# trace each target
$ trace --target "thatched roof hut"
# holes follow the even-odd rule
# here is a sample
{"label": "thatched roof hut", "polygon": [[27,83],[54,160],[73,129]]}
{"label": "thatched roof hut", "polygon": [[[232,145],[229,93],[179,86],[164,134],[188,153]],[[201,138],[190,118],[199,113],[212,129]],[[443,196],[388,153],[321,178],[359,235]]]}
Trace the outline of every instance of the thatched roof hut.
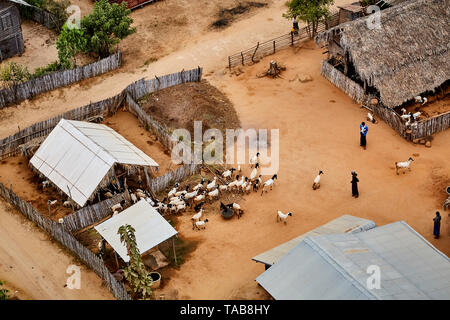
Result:
{"label": "thatched roof hut", "polygon": [[432,91],[450,78],[450,23],[450,0],[409,0],[380,12],[381,18],[381,28],[375,29],[369,29],[366,18],[362,18],[339,25],[315,37],[317,43],[326,41],[331,42],[339,35],[339,44],[348,60],[353,66],[360,79],[370,87],[374,87],[379,91],[381,100],[384,105],[390,107],[395,107],[427,91]]}

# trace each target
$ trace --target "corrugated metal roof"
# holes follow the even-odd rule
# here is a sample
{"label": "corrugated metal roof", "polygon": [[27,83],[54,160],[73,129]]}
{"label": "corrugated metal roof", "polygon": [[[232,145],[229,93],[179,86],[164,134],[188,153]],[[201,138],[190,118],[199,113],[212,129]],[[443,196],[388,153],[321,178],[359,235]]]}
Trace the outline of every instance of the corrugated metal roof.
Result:
{"label": "corrugated metal roof", "polygon": [[62,191],[80,206],[84,206],[87,201],[108,172],[116,163],[146,166],[159,166],[156,162],[112,129],[104,125],[86,122],[61,119],[57,125],[43,142],[30,161],[34,168],[44,175]]}
{"label": "corrugated metal roof", "polygon": [[[307,237],[301,244],[297,246],[255,280],[260,284],[276,299],[426,299],[450,299],[450,261],[448,257],[433,246],[404,222],[402,221],[354,234],[338,234]],[[371,265],[379,265],[381,276],[381,289],[367,289],[366,284],[369,275],[366,268]]]}
{"label": "corrugated metal roof", "polygon": [[125,262],[129,262],[129,257],[127,253],[126,246],[120,241],[120,237],[117,232],[120,227],[126,224],[131,225],[135,230],[137,246],[142,254],[166,240],[177,234],[177,231],[146,201],[142,199],[137,203],[104,222],[94,227],[101,235],[113,248]]}
{"label": "corrugated metal roof", "polygon": [[368,230],[377,226],[373,221],[349,215],[344,215],[319,227],[297,237],[278,246],[260,254],[252,258],[252,260],[268,265],[271,265],[275,263],[296,246],[307,236],[342,233],[353,233]]}

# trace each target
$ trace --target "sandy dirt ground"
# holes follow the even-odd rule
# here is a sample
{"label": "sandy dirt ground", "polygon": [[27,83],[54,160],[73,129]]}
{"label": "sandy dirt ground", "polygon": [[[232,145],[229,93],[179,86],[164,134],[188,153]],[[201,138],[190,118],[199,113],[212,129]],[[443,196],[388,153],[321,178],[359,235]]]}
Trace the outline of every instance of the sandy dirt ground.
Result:
{"label": "sandy dirt ground", "polygon": [[[275,1],[267,8],[259,9],[258,13],[219,32],[202,32],[197,36],[192,36],[188,44],[181,45],[176,52],[164,56],[141,70],[109,74],[95,79],[89,83],[89,87],[79,84],[42,95],[31,101],[0,111],[0,137],[15,133],[18,125],[24,127],[71,109],[116,94],[132,81],[145,77],[173,72],[201,65],[208,80],[226,94],[234,104],[244,128],[280,128],[280,158],[279,179],[275,184],[274,190],[262,197],[258,194],[249,195],[241,204],[246,212],[240,220],[224,221],[214,210],[205,214],[210,220],[205,231],[192,230],[189,213],[180,218],[177,228],[182,237],[198,240],[198,246],[179,270],[175,271],[162,290],[166,298],[191,299],[264,299],[269,298],[254,280],[264,270],[264,266],[251,261],[252,257],[344,214],[350,214],[374,220],[379,225],[403,219],[445,254],[450,254],[449,221],[447,213],[442,214],[441,240],[432,238],[432,218],[444,201],[444,186],[449,184],[450,166],[450,130],[436,134],[431,149],[406,142],[382,121],[375,125],[369,124],[368,149],[364,151],[359,147],[359,123],[364,120],[367,112],[356,104],[346,95],[320,76],[321,49],[315,49],[311,43],[296,52],[290,49],[266,58],[258,64],[245,68],[245,73],[238,77],[231,76],[224,71],[227,55],[251,46],[255,43],[286,33],[290,28],[290,22],[280,16],[284,9],[284,1]],[[288,67],[282,79],[257,79],[256,74],[267,68],[269,60],[275,58]],[[412,155],[416,159],[410,172],[396,176],[394,166],[394,161],[403,161]],[[350,170],[357,170],[360,180],[360,199],[352,199],[350,189]],[[275,222],[277,210],[294,212],[286,225]],[[323,172],[320,190],[311,190],[312,181],[320,168]],[[306,83],[288,80],[307,72],[313,80]],[[336,1],[338,5],[349,1]]]}
{"label": "sandy dirt ground", "polygon": [[45,66],[57,60],[58,53],[56,47],[57,34],[51,30],[38,23],[28,20],[23,20],[21,25],[25,48],[23,53],[20,57],[18,56],[13,57],[2,62],[2,64],[6,63],[13,62],[26,66],[31,74],[36,68]]}
{"label": "sandy dirt ground", "polygon": [[[280,128],[280,166],[274,190],[261,197],[259,193],[248,196],[239,204],[247,211],[240,220],[225,221],[217,212],[205,215],[209,220],[206,231],[191,230],[190,214],[180,218],[179,231],[181,236],[197,239],[199,243],[189,260],[174,273],[162,291],[166,298],[191,299],[253,299],[264,298],[263,291],[253,280],[264,271],[264,266],[251,261],[252,257],[344,214],[349,214],[373,220],[379,226],[402,219],[445,254],[450,254],[450,229],[448,213],[442,211],[441,207],[445,197],[444,187],[450,184],[450,130],[436,135],[431,149],[409,143],[399,136],[385,123],[369,124],[368,147],[365,151],[359,146],[359,124],[368,113],[320,75],[321,50],[308,43],[299,51],[289,49],[267,58],[252,67],[244,68],[245,73],[238,77],[226,75],[214,77],[211,81],[227,94],[234,104],[244,128]],[[274,58],[289,68],[282,74],[284,79],[255,78],[267,67],[270,60]],[[411,155],[416,159],[412,166],[412,171],[396,176],[394,162],[406,160]],[[436,209],[442,212],[441,238],[437,240],[432,236],[433,220]],[[351,170],[358,171],[360,196],[357,200],[351,197]],[[288,219],[287,226],[276,222],[276,211],[293,211],[293,217]],[[319,170],[324,170],[319,191],[313,191],[311,187],[314,178]],[[311,75],[313,80],[305,83],[291,80],[297,75]],[[245,174],[249,175],[250,169],[246,167]]]}
{"label": "sandy dirt ground", "polygon": [[[1,236],[0,247],[0,279],[6,282],[6,288],[10,290],[10,294],[20,299],[40,299],[63,300],[69,299],[80,300],[94,300],[115,299],[106,287],[102,285],[101,279],[92,271],[73,258],[68,252],[55,242],[46,234],[10,206],[1,201],[0,206],[0,232]],[[65,272],[70,264],[81,267],[81,286],[79,290],[66,287],[67,278],[71,275]]]}

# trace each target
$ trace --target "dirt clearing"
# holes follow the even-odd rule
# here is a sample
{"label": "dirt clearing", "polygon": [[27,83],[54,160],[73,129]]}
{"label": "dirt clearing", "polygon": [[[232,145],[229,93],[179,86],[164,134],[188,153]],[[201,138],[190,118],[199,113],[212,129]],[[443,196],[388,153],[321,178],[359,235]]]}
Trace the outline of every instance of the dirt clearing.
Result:
{"label": "dirt clearing", "polygon": [[240,16],[246,13],[255,8],[260,8],[264,7],[268,5],[268,3],[258,2],[251,2],[246,1],[242,2],[239,2],[238,5],[228,9],[221,9],[218,14],[218,19],[210,25],[215,28],[223,28],[230,25],[234,21]]}

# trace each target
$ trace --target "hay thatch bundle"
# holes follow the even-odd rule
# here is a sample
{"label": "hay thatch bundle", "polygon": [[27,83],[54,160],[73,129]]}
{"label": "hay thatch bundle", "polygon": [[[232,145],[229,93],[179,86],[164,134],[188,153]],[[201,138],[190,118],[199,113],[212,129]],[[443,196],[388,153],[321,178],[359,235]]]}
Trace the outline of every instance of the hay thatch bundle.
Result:
{"label": "hay thatch bundle", "polygon": [[349,57],[361,79],[365,80],[368,85],[378,89],[383,104],[390,107],[396,107],[426,91],[432,91],[450,78],[450,40],[450,0],[409,0],[381,12],[381,28],[369,30],[366,17],[342,24],[323,33],[316,38],[316,42],[331,41],[335,35],[341,34],[340,44]]}

